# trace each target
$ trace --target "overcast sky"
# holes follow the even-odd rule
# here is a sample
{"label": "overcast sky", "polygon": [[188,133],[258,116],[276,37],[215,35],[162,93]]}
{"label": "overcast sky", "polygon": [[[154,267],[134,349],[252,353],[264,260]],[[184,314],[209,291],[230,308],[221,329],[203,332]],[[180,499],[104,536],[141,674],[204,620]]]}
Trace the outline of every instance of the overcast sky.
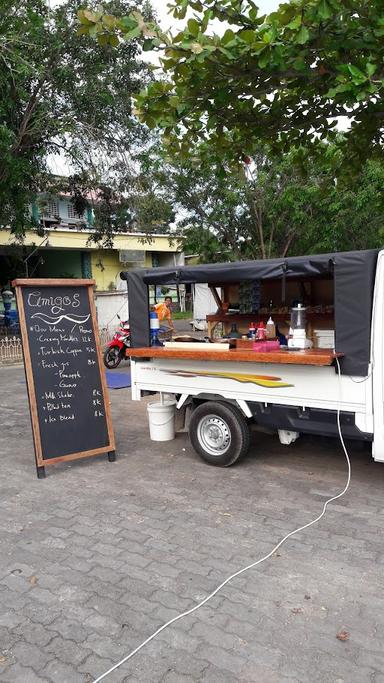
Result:
{"label": "overcast sky", "polygon": [[[172,15],[168,15],[167,0],[151,0],[151,4],[155,9],[158,16],[159,22],[164,30],[178,28],[185,26],[185,20],[175,20]],[[267,14],[275,10],[280,3],[278,0],[259,0],[258,5],[261,14]]]}

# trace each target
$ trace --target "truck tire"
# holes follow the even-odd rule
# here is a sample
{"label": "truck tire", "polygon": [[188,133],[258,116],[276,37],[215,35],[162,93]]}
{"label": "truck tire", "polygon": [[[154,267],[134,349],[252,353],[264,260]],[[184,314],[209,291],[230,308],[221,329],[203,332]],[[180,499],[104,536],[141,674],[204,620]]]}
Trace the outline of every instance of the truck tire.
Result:
{"label": "truck tire", "polygon": [[190,422],[189,433],[192,445],[196,452],[208,463],[215,466],[227,467],[233,464],[240,458],[247,453],[250,443],[250,431],[246,420],[241,411],[230,403],[208,401],[203,403],[193,410]]}

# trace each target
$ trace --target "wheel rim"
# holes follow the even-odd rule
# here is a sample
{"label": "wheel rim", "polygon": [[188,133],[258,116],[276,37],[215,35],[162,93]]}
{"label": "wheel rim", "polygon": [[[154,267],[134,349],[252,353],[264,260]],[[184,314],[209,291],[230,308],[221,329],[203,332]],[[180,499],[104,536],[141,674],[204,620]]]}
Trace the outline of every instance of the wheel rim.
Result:
{"label": "wheel rim", "polygon": [[201,419],[198,425],[197,434],[199,442],[206,452],[214,456],[221,456],[227,451],[231,443],[231,433],[228,424],[221,418],[214,414],[208,415]]}
{"label": "wheel rim", "polygon": [[110,349],[107,355],[107,359],[108,363],[112,365],[116,365],[119,361],[120,360],[119,355],[119,349],[115,348],[111,349]]}

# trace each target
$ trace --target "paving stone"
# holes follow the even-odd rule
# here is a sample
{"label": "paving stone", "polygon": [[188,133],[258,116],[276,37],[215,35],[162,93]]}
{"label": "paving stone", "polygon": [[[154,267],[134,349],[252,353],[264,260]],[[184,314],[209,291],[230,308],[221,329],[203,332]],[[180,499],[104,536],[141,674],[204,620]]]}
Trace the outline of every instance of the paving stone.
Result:
{"label": "paving stone", "polygon": [[82,681],[82,683],[88,678],[88,680],[93,681],[95,678],[111,668],[116,662],[112,661],[112,659],[108,659],[104,658],[93,653],[87,657],[85,661],[78,666],[78,672],[84,674]]}
{"label": "paving stone", "polygon": [[181,674],[177,672],[172,671],[167,673],[166,673],[162,680],[162,683],[196,683],[196,678],[190,675]]}
{"label": "paving stone", "polygon": [[[56,634],[40,624],[35,624],[31,627],[31,623],[25,622],[18,626],[13,630],[13,634],[20,639],[23,638],[27,642],[33,645],[36,645],[45,650],[45,648],[55,636]],[[0,641],[4,642],[1,638]]]}
{"label": "paving stone", "polygon": [[48,664],[46,668],[43,670],[42,675],[53,681],[63,683],[84,683],[84,676],[80,673],[72,666],[68,664],[63,663],[56,659]]}
{"label": "paving stone", "polygon": [[145,582],[140,579],[134,578],[131,576],[126,576],[118,584],[119,588],[124,592],[128,594],[133,594],[142,595],[147,598],[148,598],[154,594],[156,589],[154,586]]}
{"label": "paving stone", "polygon": [[233,674],[228,671],[225,671],[216,666],[209,664],[206,669],[202,672],[199,682],[204,680],[204,683],[234,683],[234,681],[239,681],[240,679],[238,675],[234,678]]}
{"label": "paving stone", "polygon": [[85,642],[84,647],[71,640],[58,636],[53,638],[45,648],[45,651],[54,654],[56,658],[65,663],[73,665],[75,667],[87,658],[90,653]]}
{"label": "paving stone", "polygon": [[166,591],[159,589],[152,593],[151,598],[154,602],[158,602],[168,608],[173,609],[179,610],[181,612],[186,610],[194,606],[192,601],[187,599],[182,598],[175,594],[171,592]]}
{"label": "paving stone", "polygon": [[39,648],[35,645],[32,645],[24,641],[20,640],[12,647],[11,653],[16,662],[25,667],[30,667],[37,671],[41,671],[48,662],[53,659],[53,655],[45,649]]}
{"label": "paving stone", "polygon": [[86,628],[85,624],[80,623],[77,621],[68,619],[62,616],[53,621],[46,630],[47,633],[57,634],[66,639],[69,639],[77,643],[83,642],[90,633],[90,629]]}
{"label": "paving stone", "polygon": [[222,629],[215,626],[197,622],[194,624],[189,633],[202,641],[214,646],[225,648],[227,650],[233,650],[238,647],[239,639],[237,635],[232,634],[226,632]]}
{"label": "paving stone", "polygon": [[2,579],[1,584],[8,587],[12,591],[19,593],[23,593],[27,592],[31,590],[31,585],[26,577],[18,576],[20,575],[11,574],[6,576]]}
{"label": "paving stone", "polygon": [[0,674],[2,683],[51,683],[51,679],[40,673],[36,674],[32,668],[28,667],[24,667],[19,664],[15,664],[10,670],[4,672],[0,670]]}
{"label": "paving stone", "polygon": [[124,595],[124,591],[119,587],[110,582],[102,581],[96,578],[93,578],[90,576],[87,583],[87,591],[93,593],[97,595],[101,598],[106,598],[117,602],[121,600]]}
{"label": "paving stone", "polygon": [[[193,636],[189,633],[183,631],[175,625],[172,626],[164,630],[157,636],[158,640],[166,643],[171,647],[180,649],[191,654],[195,654],[201,646],[202,642],[199,638]],[[155,647],[155,641],[153,641],[152,648]]]}
{"label": "paving stone", "polygon": [[58,606],[50,606],[49,610],[45,607],[41,605],[34,602],[31,602],[25,606],[22,613],[25,619],[29,620],[33,624],[38,624],[49,625],[60,615],[60,610]]}
{"label": "paving stone", "polygon": [[4,626],[8,628],[13,628],[26,620],[26,616],[24,614],[11,610],[5,611],[7,612],[0,613],[0,626]]}
{"label": "paving stone", "polygon": [[226,669],[233,674],[239,674],[244,664],[243,658],[220,647],[214,647],[204,644],[198,649],[197,654],[200,658],[208,661],[216,666]]}
{"label": "paving stone", "polygon": [[94,633],[95,632],[103,634],[108,633],[109,635],[114,634],[120,632],[122,625],[112,619],[96,612],[94,612],[85,620],[84,625],[87,629]]}

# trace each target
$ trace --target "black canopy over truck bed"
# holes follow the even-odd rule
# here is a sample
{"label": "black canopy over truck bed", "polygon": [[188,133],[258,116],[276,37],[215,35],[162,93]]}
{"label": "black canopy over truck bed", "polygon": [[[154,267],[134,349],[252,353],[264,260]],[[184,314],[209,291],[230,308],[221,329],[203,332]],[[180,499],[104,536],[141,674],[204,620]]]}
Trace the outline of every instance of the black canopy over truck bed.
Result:
{"label": "black canopy over truck bed", "polygon": [[131,343],[133,347],[148,347],[150,342],[148,285],[212,283],[226,283],[253,280],[281,280],[283,289],[285,280],[303,278],[332,277],[334,286],[335,334],[335,350],[344,355],[340,362],[342,374],[361,376],[367,375],[370,356],[370,341],[373,295],[377,259],[379,250],[365,250],[266,260],[248,261],[167,268],[138,269],[122,272],[121,278],[127,281],[129,301],[131,334]]}

